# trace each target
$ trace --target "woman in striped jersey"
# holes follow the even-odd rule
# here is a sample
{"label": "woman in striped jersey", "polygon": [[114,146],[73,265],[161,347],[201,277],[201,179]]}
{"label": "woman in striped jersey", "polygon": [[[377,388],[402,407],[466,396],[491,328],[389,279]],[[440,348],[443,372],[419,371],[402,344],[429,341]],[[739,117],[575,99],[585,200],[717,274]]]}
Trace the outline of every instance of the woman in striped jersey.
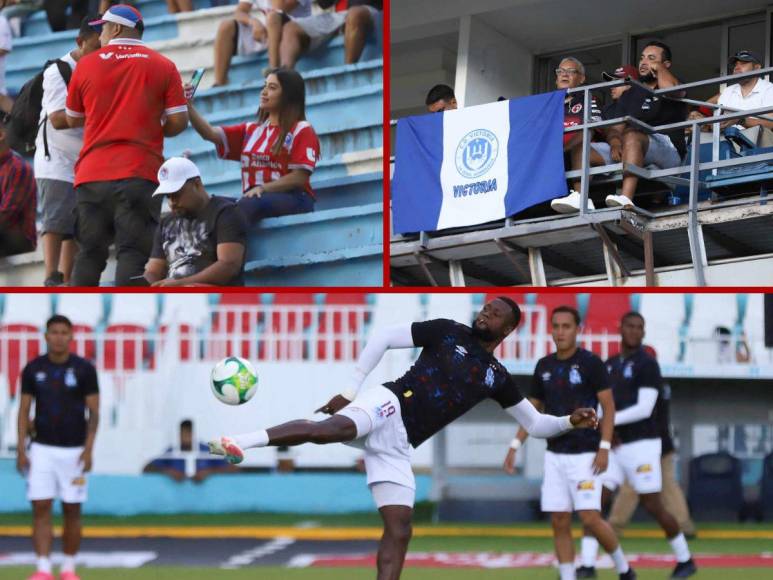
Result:
{"label": "woman in striped jersey", "polygon": [[[313,211],[315,197],[309,181],[320,155],[319,140],[313,128],[305,117],[305,84],[300,74],[293,70],[278,68],[270,71],[261,92],[260,105],[255,121],[224,127],[210,125],[196,109],[189,96],[188,108],[192,126],[205,139],[215,144],[218,156],[224,159],[241,162],[242,176],[242,196],[237,203],[252,225],[263,218],[302,213]],[[189,84],[185,95],[190,95]]]}

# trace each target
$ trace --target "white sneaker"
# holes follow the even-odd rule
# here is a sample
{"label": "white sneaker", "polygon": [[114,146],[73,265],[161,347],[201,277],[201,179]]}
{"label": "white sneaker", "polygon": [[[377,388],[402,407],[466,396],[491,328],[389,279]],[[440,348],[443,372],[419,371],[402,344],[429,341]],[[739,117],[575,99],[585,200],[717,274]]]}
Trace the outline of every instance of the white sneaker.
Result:
{"label": "white sneaker", "polygon": [[[551,202],[551,208],[558,213],[566,214],[579,212],[581,196],[580,193],[574,190],[570,190],[570,193],[565,197],[553,199]],[[594,210],[595,206],[590,198],[587,201],[586,210]]]}
{"label": "white sneaker", "polygon": [[244,458],[244,454],[241,448],[230,438],[225,436],[220,438],[220,440],[212,440],[208,442],[209,450],[210,454],[223,456],[228,463],[233,464],[238,464],[242,462]]}
{"label": "white sneaker", "polygon": [[608,207],[635,207],[635,204],[627,197],[621,194],[619,195],[609,195],[605,198],[605,202]]}

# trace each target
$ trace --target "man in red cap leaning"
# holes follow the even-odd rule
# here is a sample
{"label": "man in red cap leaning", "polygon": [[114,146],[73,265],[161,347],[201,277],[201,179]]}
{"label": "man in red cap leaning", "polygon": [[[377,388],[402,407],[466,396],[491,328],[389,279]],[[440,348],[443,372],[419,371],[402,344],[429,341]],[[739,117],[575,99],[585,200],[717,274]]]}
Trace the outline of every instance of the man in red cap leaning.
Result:
{"label": "man in red cap leaning", "polygon": [[159,219],[161,199],[151,197],[157,185],[157,173],[163,161],[163,139],[181,133],[188,125],[187,107],[180,76],[173,62],[145,45],[141,40],[144,24],[140,12],[132,6],[121,4],[110,7],[92,26],[101,26],[101,48],[81,60],[71,79],[66,106],[67,121],[70,127],[84,127],[84,145],[75,168],[75,182],[77,202],[77,225],[76,240],[80,248],[75,260],[71,286],[96,286],[106,265],[109,245],[114,239],[117,253],[116,285],[127,285],[143,274]]}

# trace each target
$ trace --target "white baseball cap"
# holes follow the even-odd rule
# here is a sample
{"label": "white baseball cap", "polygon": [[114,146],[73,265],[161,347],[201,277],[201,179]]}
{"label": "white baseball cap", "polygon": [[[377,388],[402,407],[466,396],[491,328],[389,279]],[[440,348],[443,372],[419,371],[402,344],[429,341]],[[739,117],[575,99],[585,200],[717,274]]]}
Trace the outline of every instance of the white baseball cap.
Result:
{"label": "white baseball cap", "polygon": [[172,157],[162,164],[158,172],[158,177],[159,185],[152,196],[161,195],[166,195],[178,192],[188,180],[196,177],[200,177],[200,172],[194,163],[187,158],[179,157]]}

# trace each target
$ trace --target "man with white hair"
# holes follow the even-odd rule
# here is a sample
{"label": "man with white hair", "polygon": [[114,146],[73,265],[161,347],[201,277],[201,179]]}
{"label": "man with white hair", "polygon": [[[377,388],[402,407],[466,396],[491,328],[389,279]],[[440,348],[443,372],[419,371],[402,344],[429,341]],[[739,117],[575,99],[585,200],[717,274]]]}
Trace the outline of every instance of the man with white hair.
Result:
{"label": "man with white hair", "polygon": [[[584,84],[586,79],[584,66],[580,60],[572,56],[562,59],[555,71],[557,90],[569,90]],[[566,128],[583,124],[585,120],[584,111],[584,95],[581,91],[566,94],[564,114],[564,127]],[[579,211],[580,197],[580,180],[574,180],[568,196],[555,199],[551,202],[551,208],[560,213],[570,213]],[[576,151],[581,151],[583,142],[581,130],[563,134],[564,152],[569,154],[571,160],[577,158]],[[601,113],[594,97],[591,96],[591,109],[588,122],[595,122],[601,120]],[[587,203],[587,210],[595,209],[593,202],[589,199]],[[572,167],[572,169],[579,169],[579,167]]]}

